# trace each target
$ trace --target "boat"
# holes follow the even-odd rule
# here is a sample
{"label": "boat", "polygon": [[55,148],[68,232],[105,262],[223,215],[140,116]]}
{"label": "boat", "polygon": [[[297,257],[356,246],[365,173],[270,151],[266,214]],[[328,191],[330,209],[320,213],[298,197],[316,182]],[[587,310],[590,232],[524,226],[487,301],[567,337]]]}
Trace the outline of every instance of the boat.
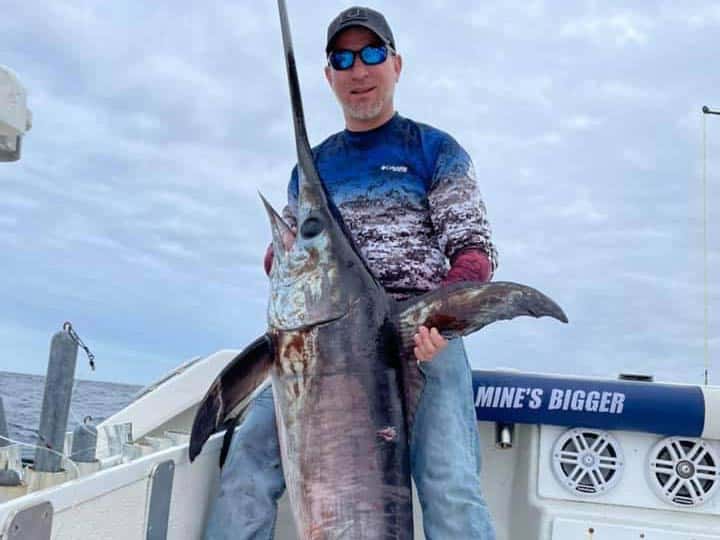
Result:
{"label": "boat", "polygon": [[[503,370],[474,371],[474,390],[483,457],[482,482],[486,499],[496,522],[499,540],[633,539],[714,540],[720,537],[720,387],[668,384],[625,376],[620,379],[570,377]],[[95,463],[65,461],[64,471],[42,478],[28,465],[11,464],[22,472],[22,486],[0,488],[0,536],[1,540],[138,539],[201,539],[211,502],[217,493],[222,432],[211,437],[200,456],[191,464],[188,458],[189,433],[196,408],[213,379],[239,351],[225,350],[184,363],[160,382],[147,388],[133,402],[98,425]],[[282,498],[275,539],[292,540],[297,538],[287,501]],[[416,538],[423,539],[421,510],[415,503]],[[0,455],[19,454],[19,448],[2,448]]]}

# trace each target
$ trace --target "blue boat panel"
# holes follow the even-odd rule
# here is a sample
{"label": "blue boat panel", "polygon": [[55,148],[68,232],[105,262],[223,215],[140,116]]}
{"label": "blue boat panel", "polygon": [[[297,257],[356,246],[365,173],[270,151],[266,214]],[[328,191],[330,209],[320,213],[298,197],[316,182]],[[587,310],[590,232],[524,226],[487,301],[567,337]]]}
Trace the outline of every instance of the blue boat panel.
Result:
{"label": "blue boat panel", "polygon": [[473,374],[473,387],[477,420],[513,423],[546,424],[573,427],[579,426],[598,429],[639,431],[667,435],[700,437],[703,431],[705,416],[705,401],[700,387],[646,382],[601,380],[558,377],[521,373],[475,370]]}

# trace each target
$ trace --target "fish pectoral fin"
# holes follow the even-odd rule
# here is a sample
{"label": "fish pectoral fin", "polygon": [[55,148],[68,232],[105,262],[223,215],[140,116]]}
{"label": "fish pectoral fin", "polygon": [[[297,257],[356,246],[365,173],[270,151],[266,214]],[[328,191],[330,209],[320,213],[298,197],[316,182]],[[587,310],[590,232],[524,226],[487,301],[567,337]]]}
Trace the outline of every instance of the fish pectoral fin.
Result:
{"label": "fish pectoral fin", "polygon": [[419,326],[423,325],[429,328],[436,327],[441,334],[447,338],[465,336],[496,321],[511,319],[522,315],[537,317],[549,316],[566,323],[567,317],[561,308],[551,299],[535,289],[527,286],[510,282],[461,282],[437,289],[424,295],[400,303],[398,307],[398,319],[403,341],[412,342],[412,336],[416,333]]}
{"label": "fish pectoral fin", "polygon": [[210,436],[226,427],[231,430],[223,445],[226,454],[236,422],[231,421],[241,413],[245,401],[260,384],[267,378],[274,356],[272,341],[269,335],[266,334],[257,339],[231,360],[214,381],[199,406],[194,419],[189,448],[189,455],[191,462],[195,459]]}

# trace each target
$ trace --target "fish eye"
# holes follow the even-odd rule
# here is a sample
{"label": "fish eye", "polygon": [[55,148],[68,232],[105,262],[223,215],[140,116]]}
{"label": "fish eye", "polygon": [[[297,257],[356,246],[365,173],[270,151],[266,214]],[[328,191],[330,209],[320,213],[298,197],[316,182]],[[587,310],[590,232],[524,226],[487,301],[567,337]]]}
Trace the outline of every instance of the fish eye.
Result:
{"label": "fish eye", "polygon": [[323,228],[323,224],[321,220],[315,217],[309,217],[301,224],[300,232],[303,238],[308,239],[312,238],[316,236],[322,232]]}

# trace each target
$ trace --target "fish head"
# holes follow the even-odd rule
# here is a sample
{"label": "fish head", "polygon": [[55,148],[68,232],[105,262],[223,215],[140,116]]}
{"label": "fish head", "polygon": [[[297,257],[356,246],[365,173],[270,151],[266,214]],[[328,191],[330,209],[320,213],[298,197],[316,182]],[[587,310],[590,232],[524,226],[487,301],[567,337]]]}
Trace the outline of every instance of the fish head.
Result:
{"label": "fish head", "polygon": [[292,231],[284,221],[263,197],[264,203],[270,219],[273,236],[273,262],[269,277],[271,291],[268,309],[268,320],[270,327],[286,330],[293,330],[330,322],[344,317],[350,310],[352,305],[370,288],[380,288],[347,236],[338,216],[329,206],[324,191],[302,190],[308,185],[300,168],[300,188],[297,213],[298,223],[297,232]]}

